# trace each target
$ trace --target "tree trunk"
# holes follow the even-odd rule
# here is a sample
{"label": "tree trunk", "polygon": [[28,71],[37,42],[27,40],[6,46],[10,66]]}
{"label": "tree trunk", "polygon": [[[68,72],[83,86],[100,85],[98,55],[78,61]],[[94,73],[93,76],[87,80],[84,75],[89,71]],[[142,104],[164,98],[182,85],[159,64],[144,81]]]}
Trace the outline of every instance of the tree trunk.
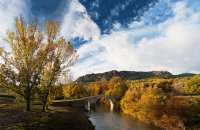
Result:
{"label": "tree trunk", "polygon": [[49,110],[48,105],[47,103],[46,106],[46,110]]}
{"label": "tree trunk", "polygon": [[30,111],[30,95],[31,94],[27,93],[26,102],[26,111]]}
{"label": "tree trunk", "polygon": [[49,91],[47,92],[46,92],[43,100],[43,104],[42,111],[44,112],[46,107],[48,95],[49,95]]}

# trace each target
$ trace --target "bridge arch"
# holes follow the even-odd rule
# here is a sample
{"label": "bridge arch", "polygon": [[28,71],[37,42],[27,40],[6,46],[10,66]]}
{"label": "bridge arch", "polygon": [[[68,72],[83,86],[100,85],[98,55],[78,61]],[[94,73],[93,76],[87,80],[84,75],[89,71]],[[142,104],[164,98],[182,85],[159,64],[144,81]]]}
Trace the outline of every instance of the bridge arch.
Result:
{"label": "bridge arch", "polygon": [[94,108],[96,104],[99,99],[104,98],[108,99],[110,103],[110,110],[112,111],[113,110],[115,105],[117,102],[117,101],[114,97],[109,95],[105,95],[101,94],[102,95],[93,96],[86,98],[86,104],[85,105],[86,109],[90,111],[93,106]]}

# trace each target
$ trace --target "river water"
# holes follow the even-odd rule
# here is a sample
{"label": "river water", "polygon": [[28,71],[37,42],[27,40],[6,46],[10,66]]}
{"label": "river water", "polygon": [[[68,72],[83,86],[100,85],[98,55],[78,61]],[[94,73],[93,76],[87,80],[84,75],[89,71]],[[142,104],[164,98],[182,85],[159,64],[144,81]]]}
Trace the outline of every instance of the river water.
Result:
{"label": "river water", "polygon": [[105,105],[97,105],[95,111],[90,112],[89,117],[89,118],[94,126],[95,124],[95,130],[160,130],[160,129],[156,127],[149,124],[146,124],[136,119],[129,115],[119,111],[115,110],[113,110],[111,111],[109,107]]}

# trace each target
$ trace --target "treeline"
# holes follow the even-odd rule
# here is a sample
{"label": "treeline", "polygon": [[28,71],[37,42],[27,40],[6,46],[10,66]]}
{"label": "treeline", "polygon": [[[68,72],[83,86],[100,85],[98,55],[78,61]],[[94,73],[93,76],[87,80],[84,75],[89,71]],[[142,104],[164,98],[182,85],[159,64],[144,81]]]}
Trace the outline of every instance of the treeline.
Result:
{"label": "treeline", "polygon": [[200,118],[200,97],[191,97],[200,94],[200,76],[193,76],[195,77],[184,78],[170,79],[154,78],[148,79],[127,81],[123,81],[120,77],[113,77],[109,82],[104,79],[99,81],[88,84],[79,84],[71,83],[63,87],[63,96],[67,99],[74,99],[89,96],[93,96],[101,94],[111,95],[117,98],[120,108],[126,113],[128,113],[142,121],[153,124],[161,128],[168,129],[180,130],[184,129],[188,127],[199,126]]}
{"label": "treeline", "polygon": [[114,77],[109,81],[105,80],[107,79],[102,79],[99,81],[88,83],[78,83],[72,82],[66,85],[62,85],[63,91],[63,95],[60,97],[64,97],[63,96],[67,99],[76,99],[88,96],[93,96],[102,94],[114,96],[115,97],[120,101],[127,91],[128,90],[133,86],[135,87],[133,88],[137,88],[137,86],[147,86],[144,88],[148,88],[150,86],[154,88],[156,87],[161,88],[164,92],[165,94],[170,95],[184,96],[191,95],[199,95],[200,93],[200,76],[195,76],[193,77],[180,78],[172,79],[152,78],[148,79],[136,80],[129,80],[125,81],[121,79],[123,78],[118,77]]}
{"label": "treeline", "polygon": [[67,84],[67,85],[63,87],[63,96],[67,99],[75,99],[84,97],[89,96],[93,96],[101,94],[109,95],[113,96],[119,101],[120,101],[127,89],[127,85],[126,85],[125,81],[124,81],[119,77],[114,77],[109,81],[103,79],[97,82],[95,82],[88,84],[79,84],[73,83]]}

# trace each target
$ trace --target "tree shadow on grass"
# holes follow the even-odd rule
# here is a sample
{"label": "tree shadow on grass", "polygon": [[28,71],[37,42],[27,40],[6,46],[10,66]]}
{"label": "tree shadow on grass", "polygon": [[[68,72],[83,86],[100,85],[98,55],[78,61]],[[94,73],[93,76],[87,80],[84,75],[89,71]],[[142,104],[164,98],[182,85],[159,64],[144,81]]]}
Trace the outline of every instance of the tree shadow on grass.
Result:
{"label": "tree shadow on grass", "polygon": [[72,111],[65,108],[54,108],[49,110],[45,112],[41,112],[41,109],[34,109],[30,112],[27,112],[22,109],[15,106],[12,107],[10,106],[6,107],[1,107],[0,110],[0,129],[4,129],[11,130],[16,129],[35,130],[94,130],[94,127],[88,119],[82,112],[76,111]]}

